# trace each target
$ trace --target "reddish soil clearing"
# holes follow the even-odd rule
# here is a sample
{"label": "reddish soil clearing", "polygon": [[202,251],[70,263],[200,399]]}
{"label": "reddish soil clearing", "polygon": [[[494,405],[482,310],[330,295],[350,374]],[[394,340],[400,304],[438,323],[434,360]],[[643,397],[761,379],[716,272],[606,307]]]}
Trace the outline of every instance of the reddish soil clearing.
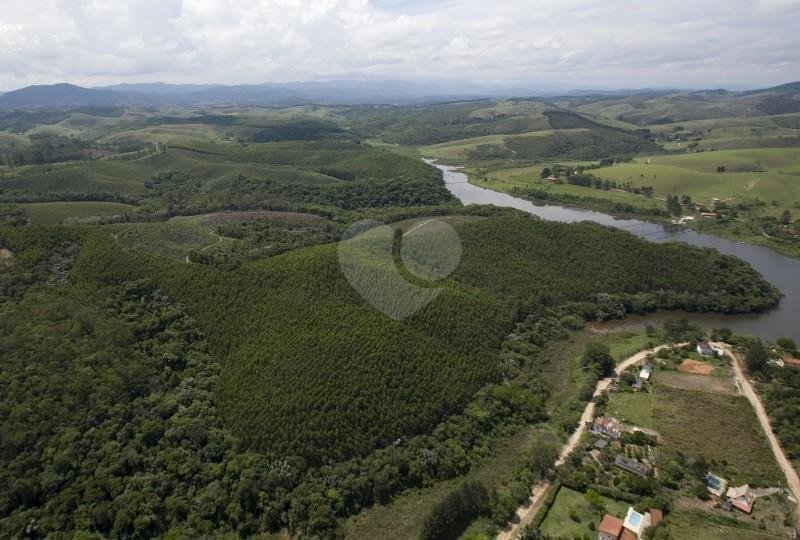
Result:
{"label": "reddish soil clearing", "polygon": [[679,371],[684,372],[703,375],[708,375],[712,373],[714,368],[710,363],[705,362],[692,359],[685,359],[678,368]]}

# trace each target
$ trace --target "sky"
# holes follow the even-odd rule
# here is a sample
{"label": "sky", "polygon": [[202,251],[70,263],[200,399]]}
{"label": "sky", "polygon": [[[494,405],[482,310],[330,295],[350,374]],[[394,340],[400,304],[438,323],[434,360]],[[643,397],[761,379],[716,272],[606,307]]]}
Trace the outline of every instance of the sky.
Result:
{"label": "sky", "polygon": [[190,0],[1,0],[0,5],[0,91],[29,85],[65,82],[87,86],[143,82],[230,84],[342,79],[346,78],[419,81],[468,81],[484,85],[552,89],[609,88],[759,88],[800,79],[800,0]]}

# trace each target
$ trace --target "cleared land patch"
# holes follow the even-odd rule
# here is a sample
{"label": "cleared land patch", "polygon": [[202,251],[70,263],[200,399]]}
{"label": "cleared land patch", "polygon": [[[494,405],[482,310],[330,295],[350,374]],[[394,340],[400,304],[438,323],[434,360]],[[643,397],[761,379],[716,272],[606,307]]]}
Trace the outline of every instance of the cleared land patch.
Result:
{"label": "cleared land patch", "polygon": [[712,373],[715,367],[709,363],[688,358],[687,357],[678,368],[679,371],[684,372],[703,375],[708,375]]}
{"label": "cleared land patch", "polygon": [[25,203],[18,205],[27,215],[31,223],[40,224],[51,224],[105,217],[128,214],[134,210],[134,206],[120,203],[108,202],[82,201],[80,202]]}
{"label": "cleared land patch", "polygon": [[658,382],[664,385],[674,388],[706,392],[714,394],[733,395],[738,395],[731,381],[723,378],[707,375],[700,375],[691,373],[668,371],[662,371],[658,373]]}

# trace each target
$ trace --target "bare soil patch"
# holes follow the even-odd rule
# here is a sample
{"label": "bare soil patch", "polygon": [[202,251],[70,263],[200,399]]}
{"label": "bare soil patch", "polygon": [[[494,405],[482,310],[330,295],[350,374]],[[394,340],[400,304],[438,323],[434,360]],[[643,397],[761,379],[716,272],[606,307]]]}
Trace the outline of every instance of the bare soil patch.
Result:
{"label": "bare soil patch", "polygon": [[5,248],[0,248],[0,268],[11,264],[11,260],[13,259],[13,253],[9,250]]}
{"label": "bare soil patch", "polygon": [[691,359],[685,359],[678,368],[679,371],[689,373],[703,375],[708,375],[713,372],[714,366],[707,362]]}

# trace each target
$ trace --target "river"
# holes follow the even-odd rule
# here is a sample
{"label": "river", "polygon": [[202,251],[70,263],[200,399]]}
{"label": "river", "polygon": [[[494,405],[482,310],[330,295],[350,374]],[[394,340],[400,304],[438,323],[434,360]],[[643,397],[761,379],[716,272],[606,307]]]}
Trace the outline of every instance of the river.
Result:
{"label": "river", "polygon": [[619,228],[654,242],[682,241],[697,246],[714,248],[722,253],[735,256],[747,262],[783,293],[784,297],[777,308],[764,313],[732,316],[713,314],[684,314],[687,318],[706,328],[717,327],[727,327],[737,333],[757,336],[773,341],[783,336],[792,338],[800,342],[800,261],[784,256],[764,247],[742,243],[683,228],[667,227],[658,223],[632,219],[618,219],[610,215],[594,211],[571,207],[535,204],[530,201],[470,184],[466,175],[455,167],[433,164],[443,172],[447,188],[464,204],[487,204],[518,209],[548,220],[567,222],[589,221]]}

